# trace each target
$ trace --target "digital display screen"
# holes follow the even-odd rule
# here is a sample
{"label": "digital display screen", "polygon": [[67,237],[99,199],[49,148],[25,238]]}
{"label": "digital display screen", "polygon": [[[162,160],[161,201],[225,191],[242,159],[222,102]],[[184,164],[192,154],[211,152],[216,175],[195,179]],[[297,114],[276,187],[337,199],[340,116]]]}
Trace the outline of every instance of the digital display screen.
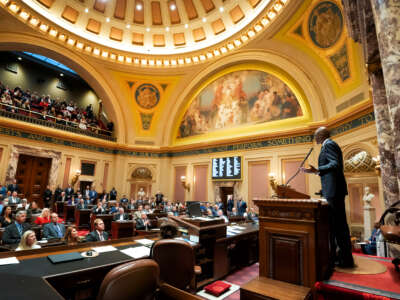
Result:
{"label": "digital display screen", "polygon": [[212,180],[241,180],[242,176],[241,175],[241,156],[232,156],[234,157],[212,158]]}

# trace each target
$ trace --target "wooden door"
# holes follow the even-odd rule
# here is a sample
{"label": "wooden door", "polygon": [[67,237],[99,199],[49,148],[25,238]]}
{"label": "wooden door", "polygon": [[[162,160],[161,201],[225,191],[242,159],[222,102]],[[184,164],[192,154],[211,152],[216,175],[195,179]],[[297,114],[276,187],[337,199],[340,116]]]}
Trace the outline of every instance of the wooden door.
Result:
{"label": "wooden door", "polygon": [[42,208],[44,204],[42,197],[48,183],[48,178],[51,165],[51,158],[47,158],[37,157],[25,155],[20,155],[19,157],[16,175],[17,183],[19,184],[21,193],[30,201],[36,201]]}
{"label": "wooden door", "polygon": [[233,195],[233,187],[220,187],[220,198],[224,206],[224,214],[227,215],[227,203],[228,195]]}

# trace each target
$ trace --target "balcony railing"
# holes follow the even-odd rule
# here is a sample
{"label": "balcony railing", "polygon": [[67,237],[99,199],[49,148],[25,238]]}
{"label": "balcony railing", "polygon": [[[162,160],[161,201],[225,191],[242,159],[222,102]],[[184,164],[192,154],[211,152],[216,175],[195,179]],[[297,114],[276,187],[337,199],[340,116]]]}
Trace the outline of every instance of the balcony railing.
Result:
{"label": "balcony railing", "polygon": [[[22,108],[2,103],[0,103],[0,116],[39,125],[58,129],[79,134],[111,141],[116,141],[116,137],[113,137],[113,132],[99,128],[88,125],[86,125],[87,129],[82,129],[78,127],[79,123],[62,119],[52,116],[42,114],[42,113],[31,110],[22,109]],[[14,109],[16,112],[9,111]],[[45,115],[45,119],[43,119]]]}

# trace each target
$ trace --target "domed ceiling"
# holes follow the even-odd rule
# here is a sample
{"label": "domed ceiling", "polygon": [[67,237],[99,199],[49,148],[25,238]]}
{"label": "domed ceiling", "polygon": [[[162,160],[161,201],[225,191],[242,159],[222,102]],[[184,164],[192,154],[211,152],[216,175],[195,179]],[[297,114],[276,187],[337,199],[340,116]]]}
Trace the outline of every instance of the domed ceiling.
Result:
{"label": "domed ceiling", "polygon": [[121,63],[131,63],[150,66],[178,66],[205,61],[225,54],[240,47],[255,37],[272,23],[285,7],[290,0],[23,0],[19,1],[5,0],[0,0],[2,4],[7,6],[11,12],[17,14],[32,27],[36,27],[41,32],[47,34],[73,47],[101,58],[115,60]]}

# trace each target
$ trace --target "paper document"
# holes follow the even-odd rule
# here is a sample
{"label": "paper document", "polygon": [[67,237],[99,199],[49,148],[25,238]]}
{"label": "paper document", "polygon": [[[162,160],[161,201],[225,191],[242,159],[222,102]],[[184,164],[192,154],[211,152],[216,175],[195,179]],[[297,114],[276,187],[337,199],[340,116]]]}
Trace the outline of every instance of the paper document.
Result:
{"label": "paper document", "polygon": [[144,246],[141,246],[137,247],[133,247],[122,250],[120,251],[123,253],[133,258],[137,259],[150,256],[150,248]]}
{"label": "paper document", "polygon": [[95,251],[100,253],[107,252],[115,251],[118,249],[112,246],[99,246],[101,247],[97,247],[91,248]]}
{"label": "paper document", "polygon": [[236,226],[232,226],[232,228],[240,230],[243,230],[247,228],[245,227],[237,225],[234,225]]}
{"label": "paper document", "polygon": [[198,244],[187,239],[181,237],[177,237],[173,239],[178,240],[182,240],[188,243],[193,246],[197,245]]}
{"label": "paper document", "polygon": [[20,263],[19,262],[19,260],[15,257],[10,257],[6,258],[0,259],[0,265],[16,264]]}
{"label": "paper document", "polygon": [[146,246],[151,245],[155,242],[154,241],[149,239],[139,239],[135,241],[141,244]]}

